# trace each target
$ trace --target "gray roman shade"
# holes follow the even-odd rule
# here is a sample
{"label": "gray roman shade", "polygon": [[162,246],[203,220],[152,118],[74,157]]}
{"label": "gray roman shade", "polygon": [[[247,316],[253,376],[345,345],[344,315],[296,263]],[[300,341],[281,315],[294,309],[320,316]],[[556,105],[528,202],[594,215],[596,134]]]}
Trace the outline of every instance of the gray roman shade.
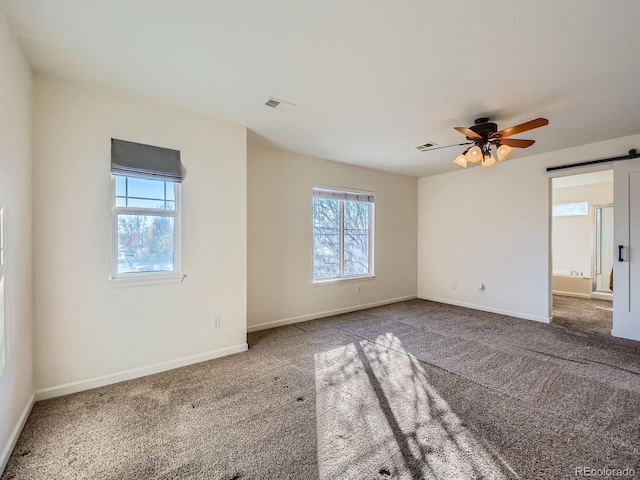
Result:
{"label": "gray roman shade", "polygon": [[180,151],[121,140],[111,138],[111,174],[150,178],[160,180],[182,182],[182,177],[180,157]]}
{"label": "gray roman shade", "polygon": [[313,186],[313,195],[319,197],[361,201],[366,202],[374,202],[374,193],[372,192],[356,191],[344,190],[336,188],[329,188],[327,187]]}

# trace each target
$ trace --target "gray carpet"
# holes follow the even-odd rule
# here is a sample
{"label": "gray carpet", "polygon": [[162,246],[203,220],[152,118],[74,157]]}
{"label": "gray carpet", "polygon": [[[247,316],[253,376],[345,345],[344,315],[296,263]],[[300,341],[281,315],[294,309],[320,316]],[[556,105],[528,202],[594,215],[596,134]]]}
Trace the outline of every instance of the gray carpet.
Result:
{"label": "gray carpet", "polygon": [[418,300],[411,301],[250,334],[247,352],[127,382],[36,403],[1,479],[303,479],[534,479],[575,478],[576,468],[633,468],[640,474],[640,343],[577,330]]}
{"label": "gray carpet", "polygon": [[569,328],[605,334],[610,334],[612,329],[613,321],[613,302],[604,300],[553,295],[553,323],[563,325]]}

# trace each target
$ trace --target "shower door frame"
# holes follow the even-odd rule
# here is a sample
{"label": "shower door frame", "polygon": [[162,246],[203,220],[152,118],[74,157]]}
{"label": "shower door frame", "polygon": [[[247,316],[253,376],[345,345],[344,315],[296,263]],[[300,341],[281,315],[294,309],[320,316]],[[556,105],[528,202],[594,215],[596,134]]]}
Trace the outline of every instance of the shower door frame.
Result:
{"label": "shower door frame", "polygon": [[593,205],[593,229],[592,254],[592,268],[591,291],[592,298],[596,298],[597,296],[602,295],[604,299],[613,299],[613,292],[597,291],[598,265],[597,257],[598,255],[597,249],[600,242],[598,236],[598,209],[607,208],[614,208],[614,203],[609,203],[607,204]]}

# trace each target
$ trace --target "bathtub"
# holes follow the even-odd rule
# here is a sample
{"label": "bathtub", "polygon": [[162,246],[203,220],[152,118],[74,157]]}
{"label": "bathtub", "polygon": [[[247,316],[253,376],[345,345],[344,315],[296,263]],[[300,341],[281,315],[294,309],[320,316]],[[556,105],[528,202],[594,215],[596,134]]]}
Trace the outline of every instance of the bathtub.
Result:
{"label": "bathtub", "polygon": [[552,274],[552,294],[576,297],[587,298],[591,298],[592,282],[590,276],[580,275],[571,275],[570,272],[559,271]]}

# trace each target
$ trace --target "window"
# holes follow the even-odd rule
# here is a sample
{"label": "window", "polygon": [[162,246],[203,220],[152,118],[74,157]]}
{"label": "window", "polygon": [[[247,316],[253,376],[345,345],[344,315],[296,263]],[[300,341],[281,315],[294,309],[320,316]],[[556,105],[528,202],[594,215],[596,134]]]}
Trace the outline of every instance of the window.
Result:
{"label": "window", "polygon": [[182,177],[179,151],[112,139],[112,223],[113,241],[112,264],[112,278],[127,278],[175,275],[180,275],[180,190]]}
{"label": "window", "polygon": [[4,275],[5,256],[4,233],[4,209],[3,206],[0,210],[0,276]]}
{"label": "window", "polygon": [[313,192],[313,281],[334,280],[348,278],[369,277],[373,275],[373,221],[374,193],[322,187],[314,187]]}
{"label": "window", "polygon": [[575,203],[571,203],[553,204],[552,209],[552,216],[556,217],[565,216],[584,216],[588,215],[588,202],[577,202]]}
{"label": "window", "polygon": [[4,229],[5,225],[4,216],[4,209],[3,206],[0,210],[0,377],[4,369],[5,361],[5,290],[4,285],[5,263],[5,254]]}
{"label": "window", "polygon": [[175,182],[126,176],[113,175],[114,189],[113,228],[116,235],[114,242],[114,257],[116,261],[113,270],[114,277],[156,274],[176,274],[180,272],[179,265],[179,184]]}

